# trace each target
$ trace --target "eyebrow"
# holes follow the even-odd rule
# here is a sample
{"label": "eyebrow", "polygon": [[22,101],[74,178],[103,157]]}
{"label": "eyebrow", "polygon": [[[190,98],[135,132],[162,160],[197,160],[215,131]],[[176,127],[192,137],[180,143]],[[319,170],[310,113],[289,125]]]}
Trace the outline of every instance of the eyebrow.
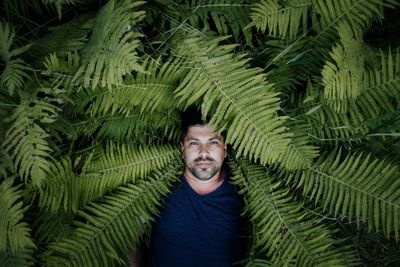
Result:
{"label": "eyebrow", "polygon": [[[208,141],[216,139],[216,140],[221,141],[222,137],[220,136],[214,136],[216,137],[209,138]],[[190,137],[186,139],[189,141],[190,140],[200,141],[200,139],[194,137]]]}

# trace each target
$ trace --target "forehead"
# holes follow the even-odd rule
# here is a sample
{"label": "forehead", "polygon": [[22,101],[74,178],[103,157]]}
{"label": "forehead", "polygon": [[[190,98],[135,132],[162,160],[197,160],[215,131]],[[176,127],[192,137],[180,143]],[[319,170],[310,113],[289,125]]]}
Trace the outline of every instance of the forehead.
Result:
{"label": "forehead", "polygon": [[191,138],[199,139],[204,138],[202,139],[207,139],[216,138],[220,139],[221,137],[215,130],[214,128],[211,128],[206,125],[195,125],[189,127],[185,139],[193,139]]}

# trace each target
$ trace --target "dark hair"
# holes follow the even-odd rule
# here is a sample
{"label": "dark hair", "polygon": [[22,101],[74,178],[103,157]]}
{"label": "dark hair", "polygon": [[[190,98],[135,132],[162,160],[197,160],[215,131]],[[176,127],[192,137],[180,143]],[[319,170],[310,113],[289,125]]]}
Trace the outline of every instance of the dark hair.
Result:
{"label": "dark hair", "polygon": [[[199,125],[203,126],[207,124],[209,120],[209,117],[204,120],[202,119],[202,115],[200,109],[195,106],[191,106],[183,112],[181,114],[181,140],[182,140],[186,137],[189,127],[197,125]],[[225,141],[226,138],[226,133],[225,131],[221,133],[221,135]]]}

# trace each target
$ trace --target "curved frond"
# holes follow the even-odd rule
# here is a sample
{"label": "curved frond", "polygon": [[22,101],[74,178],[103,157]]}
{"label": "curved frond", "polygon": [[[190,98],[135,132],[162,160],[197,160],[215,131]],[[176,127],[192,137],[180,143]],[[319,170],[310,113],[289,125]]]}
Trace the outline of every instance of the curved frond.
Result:
{"label": "curved frond", "polygon": [[[178,127],[179,123],[179,111],[173,109],[164,111],[139,114],[139,110],[137,113],[126,116],[117,114],[114,116],[104,118],[97,134],[97,137],[101,139],[106,138],[114,140],[126,141],[130,141],[134,140],[139,143],[145,144],[150,142],[155,143],[165,137],[169,140],[175,140],[179,139],[180,132]],[[161,132],[163,136],[159,136]]]}
{"label": "curved frond", "polygon": [[8,90],[9,95],[13,95],[15,91],[21,90],[23,88],[25,81],[30,79],[29,74],[25,71],[32,71],[32,68],[25,62],[21,59],[13,59],[8,62],[4,70],[0,76],[0,84],[3,88]]}
{"label": "curved frond", "polygon": [[77,176],[74,172],[72,163],[69,158],[65,158],[58,161],[52,162],[42,185],[42,188],[39,194],[38,205],[41,208],[52,212],[56,212],[62,208],[66,211],[75,212],[80,206],[79,199],[80,201],[79,193],[80,189]]}
{"label": "curved frond", "polygon": [[26,259],[32,257],[28,254],[23,255],[35,247],[34,243],[30,236],[30,230],[28,224],[22,221],[26,208],[21,200],[22,196],[22,191],[17,187],[12,187],[13,179],[10,178],[3,181],[0,185],[0,252],[5,256],[6,254],[17,255],[19,253],[23,253],[19,256],[25,256]]}
{"label": "curved frond", "polygon": [[155,146],[148,147],[144,146],[137,147],[121,145],[109,143],[105,151],[93,156],[91,160],[85,163],[82,174],[79,178],[80,188],[82,192],[83,203],[100,197],[119,186],[124,184],[146,178],[149,173],[155,168],[162,169],[172,162],[179,160],[180,151],[176,148],[169,145]]}
{"label": "curved frond", "polygon": [[258,30],[264,32],[268,31],[268,34],[281,37],[282,38],[293,38],[301,32],[303,33],[307,31],[307,22],[312,0],[306,0],[286,1],[286,2],[275,0],[262,0],[258,3],[254,4],[250,18],[252,19],[252,24],[254,24]]}
{"label": "curved frond", "polygon": [[40,0],[46,5],[53,5],[56,9],[59,17],[61,20],[62,12],[62,8],[67,5],[71,5],[79,1],[80,0]]}
{"label": "curved frond", "polygon": [[324,159],[295,177],[297,186],[303,187],[303,193],[322,205],[324,209],[336,215],[346,216],[350,219],[355,218],[358,223],[363,222],[367,223],[370,229],[382,230],[388,238],[393,232],[396,240],[399,238],[400,218],[400,172],[398,167],[382,160],[372,159],[370,155],[365,156],[361,153],[357,154],[349,154],[342,160],[342,153],[340,150],[329,155]]}
{"label": "curved frond", "polygon": [[42,60],[42,58],[50,54],[54,54],[58,56],[64,56],[68,53],[74,52],[76,50],[81,50],[88,41],[87,35],[93,30],[94,24],[94,20],[92,15],[82,15],[56,27],[49,28],[49,33],[39,39],[34,41],[30,50],[30,52],[36,56],[37,58]]}
{"label": "curved frond", "polygon": [[171,163],[168,168],[164,168],[162,172],[157,170],[146,180],[141,180],[135,184],[130,183],[120,188],[116,193],[106,196],[98,202],[93,202],[88,205],[85,210],[79,212],[80,217],[87,222],[75,221],[78,227],[70,237],[50,244],[48,253],[44,258],[45,262],[50,265],[65,266],[114,266],[118,263],[122,263],[122,258],[126,256],[129,248],[136,245],[139,239],[144,232],[147,226],[147,222],[153,220],[161,203],[161,198],[169,192],[169,186],[177,177],[181,167]]}
{"label": "curved frond", "polygon": [[[251,31],[245,27],[250,22],[249,18],[250,8],[249,1],[239,0],[215,0],[206,2],[199,0],[187,0],[181,13],[183,18],[187,18],[190,22],[190,25],[200,28],[202,24],[208,30],[216,30],[221,36],[233,35],[235,41],[238,42],[243,34],[247,43],[251,45],[252,36]],[[189,11],[184,7],[190,7]]]}
{"label": "curved frond", "polygon": [[139,1],[118,0],[110,0],[98,13],[94,23],[94,28],[89,41],[82,50],[82,63],[73,80],[79,84],[83,79],[83,85],[87,88],[91,85],[92,90],[98,86],[112,88],[112,85],[121,84],[124,76],[132,71],[144,71],[138,63],[139,58],[136,50],[140,43],[138,38],[142,35],[134,31],[136,24],[144,18],[144,11],[132,11],[144,2]]}
{"label": "curved frond", "polygon": [[18,90],[23,88],[24,81],[31,79],[27,71],[32,71],[32,69],[25,61],[20,58],[14,58],[14,57],[23,53],[30,48],[30,44],[19,48],[12,49],[12,45],[14,41],[15,35],[13,28],[7,23],[0,22],[0,56],[5,63],[5,67],[3,71],[0,76],[0,90],[7,89],[9,95],[13,95],[14,91]]}
{"label": "curved frond", "polygon": [[274,182],[272,178],[264,167],[250,164],[242,160],[229,163],[235,176],[231,177],[235,184],[241,188],[240,193],[243,194],[247,203],[245,211],[250,217],[256,229],[255,238],[256,245],[259,249],[259,253],[264,252],[267,256],[271,258],[273,265],[280,266],[349,266],[354,264],[351,251],[348,247],[343,247],[342,241],[334,240],[332,237],[333,232],[321,223],[319,218],[303,209],[301,204],[295,201],[288,190],[282,187],[280,182]]}
{"label": "curved frond", "polygon": [[176,101],[173,96],[172,92],[178,86],[180,79],[185,76],[187,70],[181,67],[180,60],[176,60],[164,62],[159,59],[155,60],[150,58],[146,58],[142,66],[146,71],[146,73],[138,73],[134,76],[128,76],[123,85],[113,86],[111,91],[105,88],[99,88],[95,91],[87,90],[83,90],[73,97],[78,109],[79,108],[84,111],[89,110],[91,114],[96,115],[113,114],[118,113],[126,116],[131,115],[132,112],[138,109],[143,113],[173,109]]}
{"label": "curved frond", "polygon": [[308,134],[311,128],[304,123],[295,121],[296,122],[288,123],[287,125],[291,132],[295,133],[294,134],[284,153],[281,155],[280,161],[288,170],[295,169],[303,168],[311,166],[313,159],[319,155],[319,151],[318,147],[311,145],[311,140]]}
{"label": "curved frond", "polygon": [[400,4],[395,0],[328,0],[324,1],[312,0],[313,6],[317,14],[321,16],[321,29],[336,27],[340,23],[345,21],[349,22],[356,27],[366,28],[371,23],[372,19],[383,19],[383,7],[389,7],[393,8]]}
{"label": "curved frond", "polygon": [[34,266],[35,262],[33,257],[32,256],[34,252],[33,249],[27,248],[29,249],[23,249],[16,253],[6,252],[0,251],[0,262],[3,266],[12,267],[19,267]]}
{"label": "curved frond", "polygon": [[30,99],[26,97],[14,111],[10,119],[12,123],[6,134],[5,139],[1,145],[6,153],[10,151],[15,161],[15,165],[19,175],[22,179],[27,181],[29,177],[34,185],[39,186],[50,166],[49,165],[50,154],[52,150],[47,140],[48,134],[42,125],[54,122],[57,114],[57,107],[52,104],[37,98]]}
{"label": "curved frond", "polygon": [[349,23],[341,23],[338,29],[341,41],[339,45],[335,46],[330,54],[333,62],[330,61],[326,62],[322,72],[322,81],[324,85],[324,96],[332,107],[338,112],[346,111],[348,109],[341,103],[352,102],[362,93],[364,79],[365,67],[362,43],[362,31],[354,32]]}
{"label": "curved frond", "polygon": [[249,158],[259,159],[262,164],[276,162],[285,151],[291,136],[283,125],[287,117],[277,115],[280,102],[277,93],[273,92],[273,85],[266,82],[264,75],[260,73],[260,69],[247,67],[248,60],[243,55],[231,53],[235,45],[217,45],[225,38],[220,38],[204,41],[198,38],[189,38],[182,41],[178,47],[177,55],[186,58],[192,62],[192,68],[175,92],[176,97],[187,107],[197,101],[203,101],[202,108],[203,114],[214,113],[209,124],[219,130],[227,129],[227,142],[232,144],[238,155],[243,155]]}

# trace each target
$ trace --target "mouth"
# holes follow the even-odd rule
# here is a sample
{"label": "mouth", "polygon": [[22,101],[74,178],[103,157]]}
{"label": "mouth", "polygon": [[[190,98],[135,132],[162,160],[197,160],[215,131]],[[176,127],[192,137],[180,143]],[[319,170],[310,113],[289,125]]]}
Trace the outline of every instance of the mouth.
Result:
{"label": "mouth", "polygon": [[198,161],[200,162],[196,162],[195,165],[200,168],[207,168],[211,166],[212,164],[212,162],[210,161]]}

